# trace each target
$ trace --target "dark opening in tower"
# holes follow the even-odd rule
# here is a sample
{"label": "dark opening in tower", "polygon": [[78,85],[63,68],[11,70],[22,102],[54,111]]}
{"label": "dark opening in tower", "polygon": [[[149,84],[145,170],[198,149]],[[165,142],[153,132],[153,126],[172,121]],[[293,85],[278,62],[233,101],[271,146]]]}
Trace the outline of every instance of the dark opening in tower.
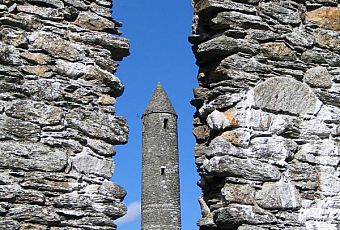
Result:
{"label": "dark opening in tower", "polygon": [[168,128],[168,120],[166,117],[163,121],[163,128],[166,129]]}
{"label": "dark opening in tower", "polygon": [[161,169],[161,174],[162,176],[165,175],[165,166],[162,166]]}

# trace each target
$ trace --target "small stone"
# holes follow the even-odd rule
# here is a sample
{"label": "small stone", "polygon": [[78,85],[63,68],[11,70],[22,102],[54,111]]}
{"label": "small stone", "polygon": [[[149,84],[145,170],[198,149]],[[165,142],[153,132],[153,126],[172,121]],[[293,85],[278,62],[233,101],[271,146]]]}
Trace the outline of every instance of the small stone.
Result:
{"label": "small stone", "polygon": [[313,36],[309,33],[302,27],[296,27],[298,28],[294,28],[292,33],[290,33],[285,36],[288,41],[294,45],[304,47],[310,47],[314,44],[314,40]]}
{"label": "small stone", "polygon": [[112,21],[108,19],[102,17],[96,14],[88,12],[80,12],[78,16],[78,17],[74,23],[84,28],[89,30],[100,31],[110,31],[114,33],[116,32],[115,25],[116,24]]}
{"label": "small stone", "polygon": [[93,156],[93,154],[91,150],[87,148],[84,148],[82,152],[77,154],[76,156],[71,158],[72,164],[75,170],[79,172],[79,173],[83,173],[87,175],[89,174],[93,174],[102,177],[106,178],[110,178],[112,175],[114,171],[114,164],[112,160],[108,159],[101,158]]}
{"label": "small stone", "polygon": [[109,106],[113,106],[115,104],[116,100],[115,98],[108,95],[104,95],[100,97],[99,97],[97,101],[98,104]]}
{"label": "small stone", "polygon": [[215,110],[210,114],[208,115],[207,119],[207,123],[210,129],[215,130],[225,129],[227,127],[231,126],[230,122],[227,120],[223,113],[216,110]]}
{"label": "small stone", "polygon": [[221,194],[223,195],[226,202],[234,203],[247,204],[251,205],[254,203],[255,199],[255,189],[249,185],[234,184],[226,183],[222,189],[221,190]]}
{"label": "small stone", "polygon": [[297,59],[296,52],[289,48],[288,46],[281,42],[270,42],[262,44],[261,45],[261,54],[266,57],[273,60],[280,60],[293,61]]}
{"label": "small stone", "polygon": [[262,189],[256,193],[256,203],[261,207],[267,209],[299,209],[301,206],[301,199],[298,191],[292,183],[280,181],[275,183],[268,182],[264,183]]}
{"label": "small stone", "polygon": [[325,88],[331,88],[332,84],[332,77],[328,71],[327,68],[320,66],[319,66],[307,70],[304,77],[304,81],[308,84],[314,87]]}

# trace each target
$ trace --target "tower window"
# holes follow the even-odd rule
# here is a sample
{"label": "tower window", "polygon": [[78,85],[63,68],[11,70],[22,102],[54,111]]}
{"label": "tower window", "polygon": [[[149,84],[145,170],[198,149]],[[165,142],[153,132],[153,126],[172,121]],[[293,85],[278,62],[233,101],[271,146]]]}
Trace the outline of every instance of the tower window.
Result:
{"label": "tower window", "polygon": [[163,128],[166,129],[168,128],[168,119],[165,118],[163,121]]}
{"label": "tower window", "polygon": [[162,166],[161,169],[161,174],[162,176],[165,175],[165,166]]}

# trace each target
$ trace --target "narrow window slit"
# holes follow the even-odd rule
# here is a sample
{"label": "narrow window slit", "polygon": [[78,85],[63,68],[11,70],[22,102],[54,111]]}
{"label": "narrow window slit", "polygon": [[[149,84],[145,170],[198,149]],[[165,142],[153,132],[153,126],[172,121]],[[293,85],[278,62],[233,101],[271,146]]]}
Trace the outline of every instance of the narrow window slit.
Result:
{"label": "narrow window slit", "polygon": [[163,122],[163,128],[166,129],[168,128],[168,119],[164,119]]}
{"label": "narrow window slit", "polygon": [[161,174],[162,176],[165,175],[165,166],[162,166],[161,169]]}

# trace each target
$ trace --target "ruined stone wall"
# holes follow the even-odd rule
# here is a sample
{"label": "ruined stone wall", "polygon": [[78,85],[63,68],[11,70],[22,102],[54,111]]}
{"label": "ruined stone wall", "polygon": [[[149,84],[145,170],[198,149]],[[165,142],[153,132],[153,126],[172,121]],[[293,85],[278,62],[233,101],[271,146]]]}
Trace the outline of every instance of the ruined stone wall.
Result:
{"label": "ruined stone wall", "polygon": [[332,230],[340,229],[340,49],[340,10],[337,0],[281,1],[239,0],[194,0],[193,4],[195,13],[193,29],[193,34],[189,39],[192,44],[199,68],[198,80],[200,85],[194,91],[195,98],[191,102],[197,109],[194,119],[194,132],[197,142],[195,149],[197,169],[201,177],[199,184],[203,192],[200,202],[202,209],[202,217],[199,222],[200,229],[223,229],[256,230],[272,229],[299,230],[307,229]]}
{"label": "ruined stone wall", "polygon": [[113,220],[125,214],[126,210],[122,200],[126,194],[122,188],[109,180],[115,169],[112,157],[116,153],[111,145],[122,144],[127,141],[128,129],[124,118],[115,116],[114,102],[123,92],[124,87],[118,78],[112,75],[116,70],[118,61],[129,54],[129,45],[127,40],[120,37],[120,23],[111,19],[111,0],[0,0],[0,148],[0,229],[13,230],[33,229],[37,230],[82,229],[96,230],[116,229]]}

